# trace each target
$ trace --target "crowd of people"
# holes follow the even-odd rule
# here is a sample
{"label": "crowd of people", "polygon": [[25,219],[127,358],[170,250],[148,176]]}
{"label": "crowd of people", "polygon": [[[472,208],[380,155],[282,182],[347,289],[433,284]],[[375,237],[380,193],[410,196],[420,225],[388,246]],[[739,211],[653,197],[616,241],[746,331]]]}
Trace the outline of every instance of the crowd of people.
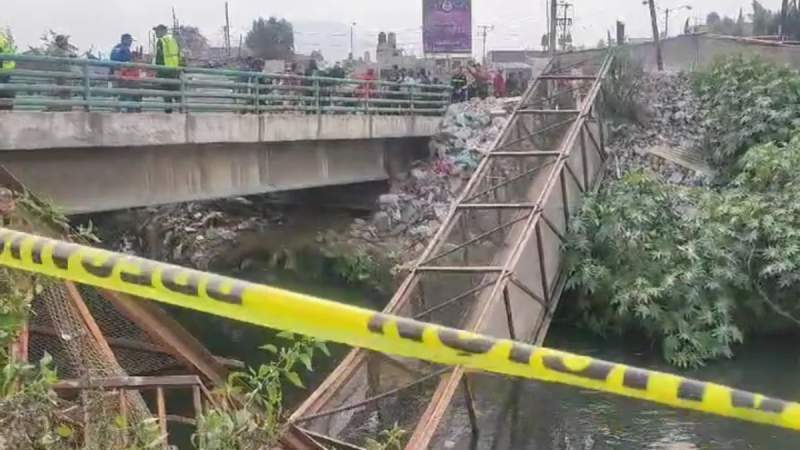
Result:
{"label": "crowd of people", "polygon": [[453,102],[463,102],[473,98],[485,98],[491,95],[498,98],[521,95],[524,90],[524,82],[518,74],[513,72],[507,76],[502,70],[487,71],[482,64],[473,62],[464,67],[459,65],[451,77],[451,86],[453,90]]}
{"label": "crowd of people", "polygon": [[[305,77],[321,77],[318,83],[323,96],[333,97],[332,92],[342,88],[334,79],[356,78],[361,82],[351,86],[350,95],[362,99],[367,98],[402,99],[414,94],[433,91],[425,85],[440,85],[441,81],[424,68],[402,68],[395,66],[378,74],[374,68],[368,68],[360,75],[349,75],[341,63],[322,69],[318,67],[316,61],[312,59],[302,69],[297,63],[287,63],[283,76],[269,78],[252,75],[264,72],[265,60],[248,56],[242,60],[237,68],[244,73],[237,81],[241,83],[259,84],[261,95],[268,97],[270,93],[281,97],[310,95],[301,86],[313,86],[314,82]],[[132,66],[121,66],[110,69],[110,84],[121,90],[118,99],[124,107],[116,109],[132,112],[141,111],[142,96],[133,91],[142,87],[142,80],[146,78],[158,78],[155,88],[162,91],[167,113],[172,112],[172,105],[180,100],[180,73],[177,69],[185,65],[179,42],[166,25],[159,25],[153,28],[156,38],[155,52],[151,60],[146,60],[141,47],[137,51],[133,49],[134,39],[130,33],[124,33],[111,51],[109,60],[120,63],[146,63],[163,67],[163,71]],[[458,66],[450,77],[453,102],[460,102],[475,98],[516,96],[521,94],[525,84],[516,73],[507,76],[501,71],[488,71],[483,65],[474,62],[463,66]],[[77,49],[70,44],[67,35],[57,35],[43,53],[48,56],[64,58],[75,58]],[[47,108],[53,111],[72,109],[68,101],[72,99],[72,89],[54,90],[51,94],[63,102]],[[15,65],[13,61],[0,61],[0,84],[8,84]],[[15,94],[13,90],[0,90],[0,110],[12,108]],[[0,31],[0,54],[14,54],[15,50],[10,40]],[[60,66],[48,68],[55,72],[70,72],[69,63],[52,63]],[[70,81],[65,77],[54,77],[54,83],[58,86],[66,86]],[[273,85],[298,86],[297,90],[269,87]],[[387,81],[393,84],[381,84],[377,81]],[[334,103],[323,99],[322,104]],[[251,92],[251,87],[240,93]]]}

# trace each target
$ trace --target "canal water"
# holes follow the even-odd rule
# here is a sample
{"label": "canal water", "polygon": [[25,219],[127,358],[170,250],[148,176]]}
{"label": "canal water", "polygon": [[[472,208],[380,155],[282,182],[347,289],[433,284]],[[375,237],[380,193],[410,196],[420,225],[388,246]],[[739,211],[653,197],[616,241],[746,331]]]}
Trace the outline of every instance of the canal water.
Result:
{"label": "canal water", "polygon": [[[439,447],[456,449],[529,450],[669,449],[682,450],[707,449],[800,449],[800,435],[794,432],[691,412],[682,411],[599,393],[563,386],[524,381],[513,382],[497,377],[480,375],[473,379],[480,425],[479,437],[474,439],[464,413],[457,415],[446,431],[440,432]],[[751,338],[747,344],[738,348],[735,359],[713,363],[702,369],[679,372],[684,376],[721,383],[790,400],[800,400],[800,368],[799,337]],[[674,372],[674,368],[664,364],[657,351],[638,339],[604,340],[566,326],[554,325],[545,344],[551,347],[641,367]]]}

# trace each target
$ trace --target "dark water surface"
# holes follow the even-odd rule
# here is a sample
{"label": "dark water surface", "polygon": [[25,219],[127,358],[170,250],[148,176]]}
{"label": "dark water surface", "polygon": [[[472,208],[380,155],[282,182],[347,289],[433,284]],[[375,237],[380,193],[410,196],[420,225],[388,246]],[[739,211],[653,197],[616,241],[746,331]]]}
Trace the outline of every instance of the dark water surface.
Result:
{"label": "dark water surface", "polygon": [[[457,413],[437,441],[437,448],[518,450],[661,449],[800,449],[799,433],[686,411],[676,410],[629,399],[562,386],[523,381],[515,382],[492,376],[481,376],[473,378],[481,432],[477,441],[473,440],[465,414]],[[702,369],[680,372],[684,376],[721,383],[789,400],[800,400],[800,338],[796,337],[750,339],[747,345],[737,348],[735,360],[716,362]],[[667,371],[676,370],[664,364],[656,352],[640,343],[621,340],[602,340],[570,328],[554,326],[546,343],[550,347],[641,367]]]}

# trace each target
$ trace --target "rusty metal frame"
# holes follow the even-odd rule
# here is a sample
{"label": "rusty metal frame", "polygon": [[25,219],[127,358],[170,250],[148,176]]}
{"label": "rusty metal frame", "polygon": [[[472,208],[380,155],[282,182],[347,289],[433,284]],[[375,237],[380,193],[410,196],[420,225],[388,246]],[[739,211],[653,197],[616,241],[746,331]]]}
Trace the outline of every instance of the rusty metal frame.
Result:
{"label": "rusty metal frame", "polygon": [[[447,307],[490,287],[492,291],[478,297],[470,310],[470,316],[464,329],[476,331],[485,323],[490,311],[499,300],[503,302],[510,337],[525,339],[514,326],[512,306],[508,285],[516,286],[522,294],[541,307],[536,326],[530,335],[535,341],[541,340],[552,316],[564,283],[559,262],[558,273],[549,273],[545,260],[543,227],[552,232],[560,242],[567,238],[543,209],[560,183],[565,225],[569,223],[569,201],[566,185],[568,178],[574,181],[580,194],[589,189],[589,173],[584,173],[582,182],[568,163],[580,136],[582,144],[582,161],[588,160],[584,131],[591,136],[600,157],[600,164],[605,161],[604,135],[600,126],[598,143],[588,125],[589,121],[600,122],[593,117],[594,106],[611,61],[608,56],[593,76],[560,75],[553,71],[557,65],[552,62],[528,89],[505,127],[492,146],[493,150],[481,162],[436,234],[386,308],[387,312],[398,313],[411,302],[413,290],[422,283],[421,274],[466,274],[483,277],[477,286],[421,314],[429,314]],[[593,81],[588,94],[582,98],[574,118],[529,132],[519,118],[525,113],[526,105],[539,99],[542,88],[560,88],[559,83],[548,84],[547,81]],[[431,399],[428,407],[418,419],[417,425],[407,445],[407,449],[428,448],[435,431],[442,420],[459,386],[463,387],[467,396],[467,412],[475,412],[471,393],[462,367],[447,369]],[[331,375],[290,418],[291,423],[307,422],[318,417],[321,411],[330,412],[336,409],[324,407],[365,362],[369,352],[354,349]],[[461,211],[476,210],[517,210],[526,213],[511,224],[502,225],[450,250],[443,250],[447,238],[458,226]],[[515,224],[512,240],[506,240],[503,253],[494,260],[499,264],[479,266],[430,266],[431,262],[468,247],[477,241]],[[503,203],[494,198],[495,203],[473,204],[469,202],[541,170],[550,170],[543,187],[535,191],[536,203]],[[554,157],[543,165],[507,179],[491,188],[472,194],[482,181],[492,178],[488,165],[500,157],[525,157]],[[503,150],[518,142],[532,141],[532,137],[565,127],[557,152],[508,152]],[[535,245],[543,295],[539,295],[518,279],[515,272],[524,251]],[[518,139],[511,139],[511,132],[524,128],[528,135]],[[477,432],[477,419],[470,413],[473,431]],[[378,394],[382,398],[394,391]]]}

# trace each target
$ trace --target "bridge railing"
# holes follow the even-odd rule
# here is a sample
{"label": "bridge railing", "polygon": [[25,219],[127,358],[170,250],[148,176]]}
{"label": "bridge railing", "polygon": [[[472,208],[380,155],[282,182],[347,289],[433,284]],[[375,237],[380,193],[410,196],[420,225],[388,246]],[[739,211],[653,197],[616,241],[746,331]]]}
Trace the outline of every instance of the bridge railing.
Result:
{"label": "bridge railing", "polygon": [[185,67],[169,68],[149,64],[125,63],[97,60],[26,55],[0,55],[0,61],[15,61],[16,69],[0,71],[0,109],[59,111],[75,110],[125,112],[159,111],[166,112],[194,112],[284,113],[329,114],[442,115],[452,99],[450,87],[445,85],[396,83],[376,80],[348,79]]}

